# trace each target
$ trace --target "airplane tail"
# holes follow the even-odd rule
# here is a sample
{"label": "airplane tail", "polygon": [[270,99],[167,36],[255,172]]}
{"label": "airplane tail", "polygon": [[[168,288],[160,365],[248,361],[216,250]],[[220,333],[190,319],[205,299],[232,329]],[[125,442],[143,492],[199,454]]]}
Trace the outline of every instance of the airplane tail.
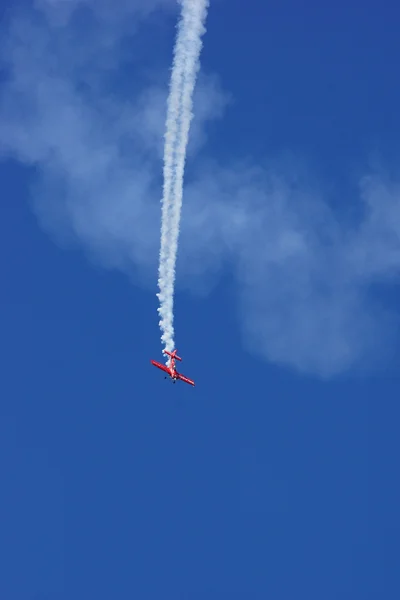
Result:
{"label": "airplane tail", "polygon": [[167,350],[164,349],[163,352],[172,358],[173,358],[179,361],[182,361],[182,358],[177,355],[177,350],[175,349],[172,353]]}

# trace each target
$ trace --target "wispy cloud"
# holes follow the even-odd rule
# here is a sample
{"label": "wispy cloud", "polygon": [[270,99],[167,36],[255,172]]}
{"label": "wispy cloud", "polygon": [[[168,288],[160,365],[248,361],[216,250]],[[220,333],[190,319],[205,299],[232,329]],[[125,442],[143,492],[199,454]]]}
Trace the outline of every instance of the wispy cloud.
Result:
{"label": "wispy cloud", "polygon": [[[43,227],[58,240],[81,242],[90,255],[107,266],[137,272],[154,287],[158,260],[163,133],[168,89],[134,71],[130,82],[126,84],[126,37],[140,31],[139,22],[151,13],[156,20],[161,8],[170,12],[172,28],[177,15],[175,1],[164,0],[119,3],[116,11],[113,2],[42,0],[34,11],[19,13],[7,38],[4,55],[9,71],[1,92],[0,153],[36,167],[37,177],[33,196],[34,208]],[[359,221],[350,223],[336,215],[310,177],[296,178],[274,164],[234,164],[222,167],[215,162],[198,163],[185,190],[178,274],[178,284],[195,287],[229,262],[237,282],[238,317],[248,348],[274,362],[321,376],[330,376],[361,364],[376,364],[390,343],[397,316],[383,305],[377,292],[379,284],[396,282],[400,264],[400,187],[389,178],[378,172],[360,181],[360,195],[353,200],[361,207]],[[229,99],[214,77],[201,75],[195,97],[195,113],[189,149],[193,156],[205,142],[205,121],[220,117]],[[170,55],[165,57],[165,70],[169,68]]]}
{"label": "wispy cloud", "polygon": [[[131,269],[136,266],[146,278],[150,264],[155,270],[150,276],[153,281],[158,258],[163,135],[167,89],[154,83],[145,87],[146,78],[138,74],[127,90],[118,80],[127,65],[118,63],[118,59],[126,60],[126,53],[120,50],[123,40],[129,41],[145,8],[147,13],[161,5],[176,8],[176,2],[164,0],[119,3],[110,22],[105,8],[110,6],[110,2],[61,2],[41,2],[47,10],[24,13],[15,20],[4,46],[9,76],[1,91],[1,127],[0,152],[38,168],[38,179],[33,199],[34,207],[43,226],[58,238],[69,242],[82,241],[89,253],[109,266]],[[193,138],[193,144],[198,147],[204,142],[202,123],[216,116],[215,105],[204,105]],[[219,106],[225,102],[213,79],[202,77],[199,83],[198,94],[215,97]],[[95,7],[97,12],[73,11],[72,7]],[[107,51],[103,52],[104,38],[110,41]],[[166,71],[171,63],[169,55],[164,62]],[[68,8],[58,17],[59,6]],[[84,20],[85,27],[80,31],[79,20]]]}

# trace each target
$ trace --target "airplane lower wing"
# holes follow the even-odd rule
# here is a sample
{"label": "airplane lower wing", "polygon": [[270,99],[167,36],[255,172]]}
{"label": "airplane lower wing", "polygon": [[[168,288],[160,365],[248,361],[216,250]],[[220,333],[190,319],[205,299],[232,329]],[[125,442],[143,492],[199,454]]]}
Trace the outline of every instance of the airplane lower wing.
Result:
{"label": "airplane lower wing", "polygon": [[169,367],[154,360],[150,360],[151,364],[155,366],[166,373],[173,379],[174,383],[175,383],[177,379],[178,379],[193,386],[195,386],[195,382],[192,380],[177,372],[175,369],[173,370]]}
{"label": "airplane lower wing", "polygon": [[193,386],[195,386],[195,382],[184,376],[178,373],[177,374],[179,379]]}
{"label": "airplane lower wing", "polygon": [[160,363],[156,361],[152,360],[151,359],[151,363],[158,368],[162,370],[170,375],[170,371],[167,366]]}

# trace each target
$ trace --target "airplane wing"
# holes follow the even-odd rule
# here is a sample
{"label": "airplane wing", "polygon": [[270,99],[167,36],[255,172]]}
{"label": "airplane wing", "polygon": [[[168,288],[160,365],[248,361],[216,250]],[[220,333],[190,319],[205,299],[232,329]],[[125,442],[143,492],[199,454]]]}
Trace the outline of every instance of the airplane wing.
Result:
{"label": "airplane wing", "polygon": [[195,386],[195,382],[192,380],[179,373],[177,373],[179,379],[193,386]]}
{"label": "airplane wing", "polygon": [[167,366],[156,361],[152,360],[151,359],[151,363],[158,368],[164,371],[169,374],[170,374],[170,371]]}

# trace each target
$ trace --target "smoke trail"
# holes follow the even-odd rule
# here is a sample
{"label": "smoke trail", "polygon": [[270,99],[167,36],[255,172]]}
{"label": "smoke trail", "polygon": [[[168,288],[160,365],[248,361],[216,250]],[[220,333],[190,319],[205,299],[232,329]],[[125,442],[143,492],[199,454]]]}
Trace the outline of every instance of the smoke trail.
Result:
{"label": "smoke trail", "polygon": [[161,339],[166,348],[170,351],[174,349],[173,306],[176,261],[183,190],[183,181],[187,147],[192,113],[192,102],[197,73],[199,69],[199,57],[202,45],[201,38],[205,31],[204,23],[206,18],[209,0],[181,0],[182,10],[175,47],[167,110],[164,156],[161,240],[158,287],[160,291],[157,295],[161,304],[158,310],[160,317]]}

